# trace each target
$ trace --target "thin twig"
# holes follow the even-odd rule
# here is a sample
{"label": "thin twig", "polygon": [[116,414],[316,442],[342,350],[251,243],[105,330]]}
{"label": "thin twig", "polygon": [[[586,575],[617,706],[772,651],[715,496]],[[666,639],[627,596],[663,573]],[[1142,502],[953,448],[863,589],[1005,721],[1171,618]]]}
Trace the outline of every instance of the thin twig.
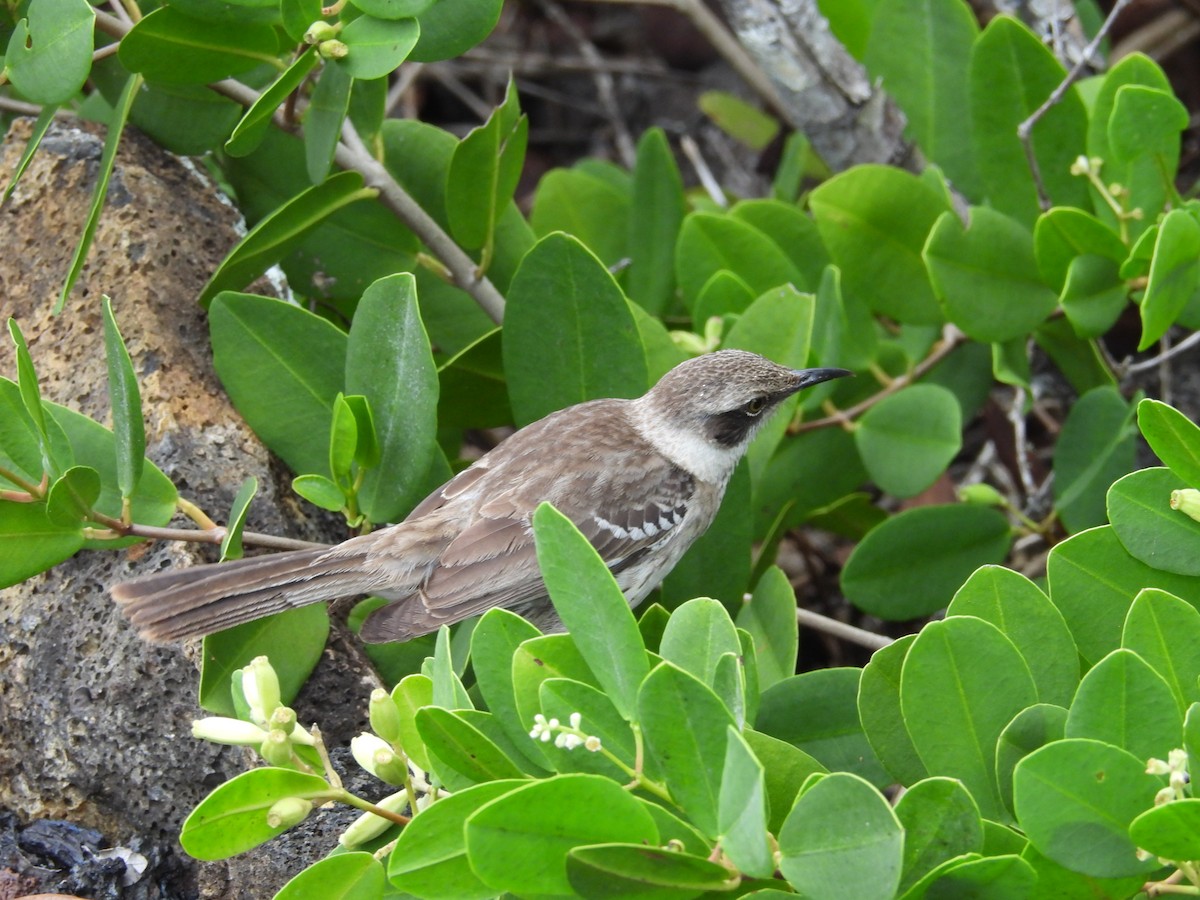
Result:
{"label": "thin twig", "polygon": [[584,59],[595,65],[591,73],[596,86],[597,96],[612,129],[614,141],[619,159],[626,168],[632,169],[636,161],[636,146],[626,127],[616,100],[613,77],[601,67],[601,57],[595,46],[567,15],[559,5],[551,0],[539,0],[539,5],[543,12],[574,41]]}
{"label": "thin twig", "polygon": [[705,161],[697,143],[690,135],[684,135],[680,140],[681,150],[691,163],[701,184],[714,203],[723,208],[728,207],[729,203],[720,184]]}
{"label": "thin twig", "polygon": [[1017,134],[1025,153],[1038,194],[1040,208],[1044,211],[1049,209],[1051,204],[1032,145],[1032,129],[1051,108],[1058,104],[1089,64],[1100,44],[1111,29],[1117,17],[1130,0],[1116,0],[1111,11],[1091,41],[1083,50],[1079,59],[1043,104],[1021,123],[1017,126]]}
{"label": "thin twig", "polygon": [[917,364],[912,371],[894,379],[879,392],[850,408],[823,418],[795,424],[789,428],[789,433],[797,434],[837,425],[845,425],[863,414],[877,403],[913,383],[926,374],[965,341],[966,337],[961,331],[951,324],[944,326],[942,339],[932,349],[928,356]]}
{"label": "thin twig", "polygon": [[1193,333],[1169,349],[1150,358],[1139,362],[1133,363],[1127,360],[1118,368],[1118,375],[1122,377],[1150,369],[1160,365],[1175,356],[1192,349],[1200,342],[1200,331]]}
{"label": "thin twig", "polygon": [[872,650],[878,650],[893,643],[892,639],[824,615],[798,607],[797,618],[799,624]]}
{"label": "thin twig", "polygon": [[[157,527],[135,523],[125,524],[118,519],[93,513],[91,519],[104,525],[117,535],[125,537],[139,537],[154,540],[170,540],[200,543],[221,544],[227,533],[227,529],[223,527],[202,530],[196,529]],[[330,545],[274,535],[245,531],[243,535],[243,544],[278,550],[302,550],[326,548]]]}

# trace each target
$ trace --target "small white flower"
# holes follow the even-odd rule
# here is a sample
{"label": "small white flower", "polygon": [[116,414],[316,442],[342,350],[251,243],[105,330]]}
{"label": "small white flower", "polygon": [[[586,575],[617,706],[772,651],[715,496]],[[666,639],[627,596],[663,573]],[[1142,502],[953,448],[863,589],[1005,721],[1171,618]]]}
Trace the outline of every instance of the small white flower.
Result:
{"label": "small white flower", "polygon": [[587,737],[584,741],[584,748],[591,752],[598,752],[601,748],[601,741],[599,737],[593,735]]}
{"label": "small white flower", "polygon": [[1157,775],[1167,775],[1170,771],[1170,767],[1167,762],[1156,758],[1150,758],[1147,763],[1146,774]]}
{"label": "small white flower", "polygon": [[585,739],[574,733],[564,731],[559,734],[555,741],[555,745],[560,748],[570,751],[583,744]]}
{"label": "small white flower", "polygon": [[542,735],[548,728],[548,722],[543,714],[537,713],[534,718],[534,725],[530,732],[530,737],[535,740],[542,739]]}
{"label": "small white flower", "polygon": [[581,713],[577,712],[573,712],[571,715],[569,720],[571,729],[580,730],[582,721]]}
{"label": "small white flower", "polygon": [[381,750],[394,756],[394,752],[388,744],[376,735],[364,732],[360,734],[351,740],[351,752],[358,765],[365,770],[378,777],[376,759]]}

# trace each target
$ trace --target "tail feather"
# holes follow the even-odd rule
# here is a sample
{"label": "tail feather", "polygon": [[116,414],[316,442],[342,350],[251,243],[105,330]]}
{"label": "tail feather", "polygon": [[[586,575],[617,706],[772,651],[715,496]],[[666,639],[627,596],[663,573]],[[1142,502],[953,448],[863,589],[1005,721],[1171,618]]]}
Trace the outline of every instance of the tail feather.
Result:
{"label": "tail feather", "polygon": [[370,591],[373,584],[362,567],[363,555],[331,555],[324,549],[273,554],[232,562],[167,571],[114,586],[111,593],[131,622],[150,641],[167,642],[202,636],[290,608]]}

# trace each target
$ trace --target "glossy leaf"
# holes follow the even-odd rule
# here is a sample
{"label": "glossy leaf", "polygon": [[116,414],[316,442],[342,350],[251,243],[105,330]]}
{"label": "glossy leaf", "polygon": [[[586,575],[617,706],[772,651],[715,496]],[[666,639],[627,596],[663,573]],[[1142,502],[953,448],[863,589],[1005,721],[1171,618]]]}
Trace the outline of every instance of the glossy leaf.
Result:
{"label": "glossy leaf", "polygon": [[214,299],[209,317],[215,368],[236,407],[263,442],[297,473],[326,473],[328,465],[328,440],[334,399],[343,386],[347,341],[346,335],[327,320],[285,302],[264,297],[226,292]]}
{"label": "glossy leaf", "polygon": [[819,283],[823,272],[830,263],[830,258],[815,221],[796,204],[768,198],[739,200],[730,210],[730,217],[748,224],[765,234],[790,260],[803,276],[803,281],[793,285],[796,289],[814,290]]}
{"label": "glossy leaf", "polygon": [[44,106],[34,122],[30,130],[30,135],[20,160],[10,176],[2,194],[0,194],[0,205],[7,205],[28,166],[32,161],[49,127],[55,120],[58,109],[57,105],[52,104]]}
{"label": "glossy leaf", "polygon": [[242,773],[214,790],[189,814],[182,827],[179,841],[190,856],[207,861],[222,859],[250,850],[285,831],[287,827],[271,827],[267,821],[267,813],[276,801],[289,797],[296,797],[319,800],[330,795],[330,787],[323,778],[315,775],[277,768],[265,767]]}
{"label": "glossy leaf", "polygon": [[1055,546],[1048,557],[1047,569],[1051,600],[1062,613],[1071,631],[1082,658],[1091,666],[1121,644],[1122,628],[1131,605],[1139,592],[1146,587],[1160,588],[1200,607],[1200,586],[1194,578],[1156,569],[1134,558],[1126,551],[1113,528],[1106,526],[1085,531]]}
{"label": "glossy leaf", "polygon": [[724,759],[727,728],[735,724],[727,708],[711,690],[692,675],[665,661],[653,669],[643,682],[638,694],[637,713],[644,733],[647,749],[670,785],[673,798],[688,814],[690,821],[708,837],[715,837],[719,830],[717,819],[722,769],[712,761]]}
{"label": "glossy leaf", "polygon": [[729,869],[704,857],[674,850],[624,843],[608,843],[574,848],[567,856],[568,877],[576,893],[572,895],[593,898],[626,898],[648,896],[671,898],[696,897],[703,891],[727,891],[739,881]]}
{"label": "glossy leaf", "polygon": [[658,651],[664,659],[677,665],[709,686],[714,688],[714,680],[719,659],[726,653],[740,654],[740,647],[735,627],[724,607],[718,602],[709,598],[694,598],[676,609],[667,623]]}
{"label": "glossy leaf", "polygon": [[1118,649],[1106,656],[1084,676],[1070,708],[1065,731],[1066,737],[1095,739],[1126,750],[1139,759],[1164,758],[1177,743],[1183,726],[1182,712],[1167,682],[1138,655],[1128,649]]}
{"label": "glossy leaf", "polygon": [[219,23],[194,19],[167,6],[145,15],[121,40],[119,55],[122,65],[129,71],[142,74],[149,81],[170,84],[206,84],[246,72],[276,57],[279,47],[274,31],[269,25],[240,22]]}
{"label": "glossy leaf", "polygon": [[528,729],[520,719],[513,687],[513,655],[520,643],[539,634],[536,628],[512,612],[496,608],[485,613],[472,633],[470,654],[478,688],[488,708],[496,717],[510,738],[530,760],[545,766],[545,759],[536,752],[532,740],[528,746],[523,743],[528,737]]}
{"label": "glossy leaf", "polygon": [[139,389],[131,360],[115,321],[110,300],[105,296],[102,301],[110,402],[112,409],[117,461],[118,486],[123,496],[131,496],[141,478],[145,457],[145,434]]}
{"label": "glossy leaf", "polygon": [[760,688],[764,691],[783,679],[795,674],[798,648],[798,631],[795,593],[785,573],[778,566],[770,566],[759,580],[751,594],[737,614],[736,625],[747,630],[753,637],[756,650]]}
{"label": "glossy leaf", "polygon": [[971,795],[959,781],[949,778],[936,777],[922,780],[910,786],[895,805],[896,817],[905,831],[903,875],[899,890],[901,894],[940,864],[961,854],[981,852],[984,845],[984,831],[978,808]]}
{"label": "glossy leaf", "polygon": [[756,877],[766,878],[771,876],[775,868],[767,838],[767,806],[763,766],[736,728],[728,728],[722,779],[718,802],[718,824],[722,848],[741,872]]}
{"label": "glossy leaf", "polygon": [[1138,847],[1157,857],[1182,861],[1200,858],[1200,798],[1188,797],[1158,806],[1142,813],[1131,822],[1129,829],[1130,837]]}
{"label": "glossy leaf", "polygon": [[791,744],[754,730],[746,729],[742,735],[753,751],[756,758],[763,764],[769,811],[768,829],[774,834],[778,833],[798,793],[813,774],[826,774],[828,770],[810,755]]}
{"label": "glossy leaf", "polygon": [[1110,487],[1107,497],[1108,513],[1114,530],[1125,548],[1131,555],[1150,566],[1183,575],[1200,575],[1200,557],[1193,552],[1200,538],[1200,523],[1169,506],[1171,492],[1181,486],[1174,472],[1165,468],[1148,468],[1126,475]]}
{"label": "glossy leaf", "polygon": [[5,75],[25,100],[42,105],[60,104],[72,98],[84,84],[91,67],[94,43],[93,30],[95,11],[86,0],[40,0],[27,6],[27,18],[18,18],[12,31],[3,60]]}
{"label": "glossy leaf", "polygon": [[1138,403],[1137,410],[1138,426],[1150,447],[1164,464],[1187,486],[1200,488],[1200,428],[1180,412],[1167,404],[1151,398],[1145,398]]}
{"label": "glossy leaf", "polygon": [[329,616],[323,603],[290,610],[230,628],[203,638],[203,662],[198,693],[200,706],[217,715],[233,716],[236,712],[230,690],[230,680],[233,673],[261,654],[268,657],[279,678],[282,703],[291,703],[314,669],[324,649],[329,630]]}
{"label": "glossy leaf", "polygon": [[383,865],[370,853],[360,851],[331,855],[310,865],[290,880],[274,896],[273,900],[310,900],[315,897],[323,897],[329,900],[363,900],[382,895],[387,881]]}
{"label": "glossy leaf", "polygon": [[874,653],[860,675],[857,708],[861,726],[872,748],[893,780],[903,785],[910,785],[927,776],[928,772],[918,753],[906,726],[901,708],[900,691],[902,666],[916,635],[906,635]]}
{"label": "glossy leaf", "polygon": [[[512,405],[518,424],[527,424],[555,410],[590,399],[640,396],[647,388],[646,360],[634,321],[622,292],[600,261],[575,239],[559,232],[542,239],[525,257],[509,289],[503,336],[503,359]],[[549,334],[560,336],[552,342],[545,339]]]}
{"label": "glossy leaf", "polygon": [[1061,288],[1066,282],[1071,263],[1080,256],[1098,256],[1119,265],[1126,257],[1128,250],[1118,235],[1099,219],[1080,209],[1073,207],[1055,207],[1040,215],[1034,229],[1034,243],[1037,266],[1043,280],[1051,287]]}
{"label": "glossy leaf", "polygon": [[1084,338],[1099,337],[1108,331],[1116,322],[1128,302],[1128,288],[1119,275],[1119,264],[1103,256],[1085,255],[1074,258],[1069,266],[1060,299],[1060,303],[1076,334]]}
{"label": "glossy leaf", "polygon": [[1153,804],[1153,797],[1163,784],[1162,779],[1145,773],[1145,762],[1117,747],[1094,740],[1071,739],[1052,742],[1019,762],[1014,773],[1014,794],[1018,822],[1034,846],[1047,857],[1080,873],[1105,878],[1129,876],[1153,871],[1159,864],[1153,859],[1140,861],[1127,829],[1134,818]]}
{"label": "glossy leaf", "polygon": [[919,507],[902,512],[872,530],[855,549],[842,571],[842,586],[848,598],[861,609],[886,619],[902,620],[928,614],[947,605],[956,590],[973,570],[984,564],[1001,562],[1006,556],[1012,539],[1005,516],[993,509],[962,505]]}
{"label": "glossy leaf", "polygon": [[914,496],[929,487],[944,471],[961,447],[961,410],[953,394],[940,386],[917,384],[891,395],[873,406],[859,421],[854,433],[856,446],[869,473],[881,489],[901,498]]}
{"label": "glossy leaf", "polygon": [[485,39],[497,24],[501,12],[503,0],[439,0],[424,11],[418,18],[421,29],[420,39],[409,58],[417,62],[433,62],[456,57]]}
{"label": "glossy leaf", "polygon": [[[971,124],[975,154],[986,201],[998,210],[1031,228],[1041,210],[1026,154],[1017,134],[1017,126],[1033,113],[1061,83],[1066,72],[1051,52],[1031,30],[1015,18],[1003,15],[993,18],[973,46],[968,73],[972,115]],[[1082,180],[1070,174],[1070,167],[1085,143],[1088,115],[1074,86],[1033,126],[1031,142],[1043,181],[1053,204],[1088,208],[1087,188]]]}
{"label": "glossy leaf", "polygon": [[631,197],[628,188],[579,167],[570,169],[551,169],[538,183],[529,220],[535,234],[540,238],[557,231],[565,232],[577,238],[610,268],[629,256],[631,248],[628,234],[631,221]]}
{"label": "glossy leaf", "polygon": [[879,786],[886,786],[890,780],[868,742],[858,716],[856,700],[859,690],[861,670],[849,666],[811,671],[783,680],[764,692],[755,727],[766,734],[787,741],[810,755],[832,771],[849,771]]}
{"label": "glossy leaf", "polygon": [[926,625],[909,650],[901,675],[901,707],[916,750],[930,772],[959,778],[974,796],[984,817],[1003,821],[1008,818],[995,781],[995,746],[1001,732],[1019,711],[1037,702],[1037,689],[1029,668],[1012,642],[990,623],[970,616],[958,616]]}
{"label": "glossy leaf", "polygon": [[686,304],[693,309],[701,290],[713,275],[722,270],[731,271],[745,282],[756,296],[783,284],[805,285],[803,275],[781,248],[766,234],[747,222],[732,216],[705,212],[693,212],[683,220],[675,250],[675,275]]}
{"label": "glossy leaf", "polygon": [[796,890],[814,899],[852,896],[861,900],[890,900],[900,884],[903,860],[904,831],[894,812],[879,792],[860,777],[846,773],[835,773],[824,777],[799,796],[779,834],[780,870]]}
{"label": "glossy leaf", "polygon": [[56,524],[49,519],[44,505],[0,500],[0,587],[8,587],[19,583],[69,558],[83,546],[84,540],[78,523],[67,526]]}
{"label": "glossy leaf", "polygon": [[1001,733],[996,746],[996,775],[1001,797],[1009,810],[1013,810],[1013,773],[1018,762],[1035,750],[1045,745],[1063,738],[1069,713],[1065,707],[1044,703],[1039,703],[1021,710]]}
{"label": "glossy leaf", "polygon": [[67,470],[50,485],[46,500],[45,515],[52,525],[64,528],[79,528],[86,521],[101,493],[101,482],[99,473],[94,469],[84,466],[74,466]]}
{"label": "glossy leaf", "polygon": [[665,135],[660,128],[650,128],[638,140],[629,225],[628,246],[631,258],[627,284],[630,298],[651,314],[660,315],[668,311],[674,298],[675,278],[673,265],[676,241],[685,211],[685,203],[682,180]]}
{"label": "glossy leaf", "polygon": [[[465,821],[466,843],[471,867],[482,881],[495,890],[523,894],[570,894],[566,856],[574,847],[611,842],[658,843],[658,831],[646,809],[617,783],[602,777],[579,774],[538,781],[509,792],[480,808]],[[513,865],[514,859],[538,860],[538,865]]]}
{"label": "glossy leaf", "polygon": [[226,527],[226,532],[221,543],[220,561],[231,559],[239,559],[243,557],[242,535],[249,506],[258,488],[257,478],[249,475],[243,482],[234,499]]}
{"label": "glossy leaf", "polygon": [[308,180],[315,186],[323,184],[329,175],[340,137],[342,126],[348,112],[353,79],[347,70],[336,65],[326,65],[322,69],[311,97],[304,121],[304,143]]}
{"label": "glossy leaf", "polygon": [[627,718],[633,717],[639,686],[650,670],[645,651],[634,617],[612,574],[586,539],[568,519],[548,504],[538,506],[533,518],[538,561],[551,599],[580,652],[619,711]]}
{"label": "glossy leaf", "polygon": [[356,79],[378,79],[390,74],[406,59],[418,41],[421,29],[414,18],[377,18],[373,15],[365,15],[347,23],[337,37],[347,45],[348,51],[344,58],[338,59],[334,63]]}
{"label": "glossy leaf", "polygon": [[1121,640],[1122,646],[1133,651],[1168,682],[1182,714],[1192,703],[1200,701],[1200,614],[1194,606],[1165,591],[1149,588],[1138,593],[1126,617]]}
{"label": "glossy leaf", "polygon": [[289,94],[296,90],[316,65],[318,56],[315,46],[300,54],[292,63],[267,89],[262,92],[241,118],[224,145],[225,152],[232,156],[244,156],[258,147],[270,125],[276,109],[285,102]]}
{"label": "glossy leaf", "polygon": [[988,565],[976,570],[958,591],[947,610],[947,616],[975,616],[996,626],[1022,654],[1034,678],[1040,701],[1065,706],[1069,704],[1079,683],[1078,652],[1071,634],[1061,614],[1040,589],[1023,575],[1001,566]]}
{"label": "glossy leaf", "polygon": [[480,808],[526,783],[517,779],[477,785],[444,797],[417,816],[404,828],[388,861],[388,877],[393,886],[410,894],[430,900],[487,900],[495,895],[495,890],[484,884],[473,871],[468,860],[464,824],[467,818]]}
{"label": "glossy leaf", "polygon": [[809,200],[817,224],[834,263],[841,269],[845,294],[863,299],[871,309],[905,323],[936,324],[943,320],[921,255],[930,231],[938,217],[949,208],[945,200],[915,176],[896,168],[873,165],[857,166],[826,181],[813,191]]}
{"label": "glossy leaf", "polygon": [[1138,346],[1138,350],[1145,350],[1157,341],[1176,320],[1200,285],[1200,224],[1187,210],[1177,209],[1168,213],[1161,223],[1155,244],[1149,277],[1141,304],[1142,335]]}
{"label": "glossy leaf", "polygon": [[1094,389],[1082,396],[1070,410],[1055,448],[1054,469],[1054,486],[1055,506],[1066,527],[1073,533],[1106,523],[1105,495],[1110,485],[1134,467],[1135,435],[1132,426],[1133,411],[1115,387]]}
{"label": "glossy leaf", "polygon": [[347,345],[345,379],[347,393],[364,396],[371,408],[379,451],[379,464],[365,473],[358,495],[362,511],[374,522],[399,521],[427,493],[426,475],[435,458],[436,444],[438,381],[428,338],[422,323],[412,274],[402,273],[375,282],[361,298],[352,322]]}
{"label": "glossy leaf", "polygon": [[1026,228],[1007,215],[987,207],[972,207],[966,229],[954,212],[944,213],[934,226],[924,250],[924,256],[934,287],[949,319],[974,339],[984,342],[1002,342],[1027,334],[1057,307],[1057,294],[1043,283],[1035,261],[1032,236]]}
{"label": "glossy leaf", "polygon": [[416,711],[415,724],[428,752],[476,784],[505,779],[520,778],[523,773],[505,754],[499,747],[463,717],[439,706],[429,706]]}
{"label": "glossy leaf", "polygon": [[393,689],[391,695],[400,712],[400,743],[406,754],[423,769],[428,770],[432,768],[428,751],[416,725],[416,716],[419,710],[433,704],[433,684],[431,679],[424,675],[415,673],[404,677]]}
{"label": "glossy leaf", "polygon": [[[581,719],[580,728],[588,735],[598,737],[606,753],[590,752],[585,749],[569,749],[556,747],[553,742],[533,742],[527,734],[519,746],[523,751],[531,745],[542,751],[554,770],[562,773],[583,772],[602,775],[623,782],[628,778],[628,769],[621,769],[607,757],[611,753],[631,769],[636,762],[636,750],[632,729],[605,692],[591,685],[565,678],[551,678],[542,682],[539,689],[539,700],[543,713],[548,719],[556,718],[563,723],[569,722],[573,714],[579,713]],[[657,777],[657,769],[652,763],[646,770],[648,777]]]}
{"label": "glossy leaf", "polygon": [[260,220],[230,252],[210,277],[199,297],[199,302],[207,307],[221,291],[239,289],[253,281],[297,247],[307,234],[337,211],[354,202],[375,195],[373,190],[363,188],[362,176],[355,172],[342,172],[331,177],[323,183],[306,189]]}

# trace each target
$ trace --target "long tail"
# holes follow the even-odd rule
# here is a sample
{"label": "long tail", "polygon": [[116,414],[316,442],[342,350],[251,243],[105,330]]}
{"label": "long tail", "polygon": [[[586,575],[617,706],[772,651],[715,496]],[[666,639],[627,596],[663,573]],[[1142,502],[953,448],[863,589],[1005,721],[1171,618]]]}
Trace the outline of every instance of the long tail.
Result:
{"label": "long tail", "polygon": [[362,565],[366,554],[330,553],[328,548],[278,553],[230,562],[171,570],[113,586],[111,594],[144,638],[158,642],[171,642],[202,636],[290,608],[371,591],[372,582]]}

